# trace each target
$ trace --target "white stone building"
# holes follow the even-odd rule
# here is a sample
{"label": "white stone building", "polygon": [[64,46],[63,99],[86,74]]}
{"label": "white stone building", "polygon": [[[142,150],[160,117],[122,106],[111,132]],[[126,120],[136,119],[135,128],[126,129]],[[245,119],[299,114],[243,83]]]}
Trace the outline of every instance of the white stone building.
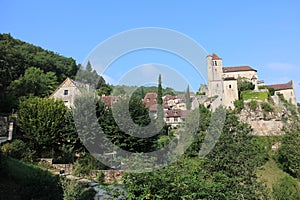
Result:
{"label": "white stone building", "polygon": [[[222,63],[222,59],[215,54],[207,56],[208,81],[207,94],[208,98],[212,99],[209,105],[213,110],[221,105],[228,108],[234,108],[234,101],[238,99],[238,87],[237,80],[240,79],[250,82],[255,86],[254,90],[257,91],[260,89],[257,87],[264,85],[264,81],[258,81],[257,71],[249,66],[224,67]],[[276,91],[275,94],[282,93],[284,97],[292,103],[297,104],[294,88],[292,80],[291,82],[284,84],[270,85],[266,87],[272,88]]]}
{"label": "white stone building", "polygon": [[89,85],[75,81],[70,78],[66,78],[64,82],[60,84],[56,90],[50,95],[50,98],[60,99],[64,101],[65,107],[66,105],[69,109],[70,108],[74,107],[74,102],[75,96],[81,94],[80,89],[83,88],[89,89]]}

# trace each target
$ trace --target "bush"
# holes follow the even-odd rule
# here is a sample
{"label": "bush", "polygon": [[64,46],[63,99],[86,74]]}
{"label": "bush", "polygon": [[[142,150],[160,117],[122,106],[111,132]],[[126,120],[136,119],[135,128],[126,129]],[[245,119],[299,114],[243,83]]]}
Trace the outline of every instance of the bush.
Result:
{"label": "bush", "polygon": [[258,86],[258,89],[266,89],[266,86],[262,85],[263,86]]}
{"label": "bush", "polygon": [[300,157],[300,127],[296,130],[286,133],[283,137],[282,144],[278,151],[278,161],[281,165],[284,171],[295,177],[300,178],[300,161],[299,163]]}
{"label": "bush", "polygon": [[269,95],[272,96],[275,94],[275,90],[272,88],[268,88]]}
{"label": "bush", "polygon": [[273,107],[267,102],[263,102],[262,104],[262,108],[264,111],[271,112],[273,111]]}
{"label": "bush", "polygon": [[83,175],[84,176],[88,176],[92,170],[97,170],[106,169],[106,166],[96,159],[91,155],[90,154],[86,154],[85,156],[78,158],[74,164],[74,168],[73,173],[74,175],[79,176]]}
{"label": "bush", "polygon": [[93,200],[96,194],[96,191],[92,188],[87,188],[82,184],[84,183],[80,183],[73,180],[62,179],[61,182],[63,190],[63,199],[66,200],[76,199],[77,200]]}
{"label": "bush", "polygon": [[244,108],[244,104],[243,100],[235,100],[234,103],[235,109],[239,112]]}
{"label": "bush", "polygon": [[257,102],[252,100],[252,101],[248,103],[250,104],[248,104],[251,110],[254,110],[252,111],[256,110],[258,105]]}
{"label": "bush", "polygon": [[281,179],[275,184],[273,184],[273,198],[276,200],[299,200],[300,198],[300,189],[298,185],[297,184],[296,180],[288,176],[286,176]]}
{"label": "bush", "polygon": [[25,143],[23,141],[19,140],[15,140],[10,143],[8,143],[4,144],[1,148],[1,152],[2,151],[4,155],[9,156],[10,156],[17,159],[21,159],[25,157],[25,153],[27,152],[27,148]]}

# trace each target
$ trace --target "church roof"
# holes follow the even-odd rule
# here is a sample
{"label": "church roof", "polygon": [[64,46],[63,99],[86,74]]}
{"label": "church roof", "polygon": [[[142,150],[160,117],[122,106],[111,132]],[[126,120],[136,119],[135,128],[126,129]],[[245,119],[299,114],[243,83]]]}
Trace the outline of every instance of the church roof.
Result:
{"label": "church roof", "polygon": [[291,80],[290,82],[283,84],[278,84],[268,85],[265,87],[269,88],[272,88],[276,91],[280,90],[293,89],[293,84]]}
{"label": "church roof", "polygon": [[242,71],[253,71],[257,72],[258,71],[254,69],[249,66],[237,66],[233,67],[223,67],[223,73],[237,72]]}
{"label": "church roof", "polygon": [[222,60],[217,54],[213,53],[212,56],[212,60]]}

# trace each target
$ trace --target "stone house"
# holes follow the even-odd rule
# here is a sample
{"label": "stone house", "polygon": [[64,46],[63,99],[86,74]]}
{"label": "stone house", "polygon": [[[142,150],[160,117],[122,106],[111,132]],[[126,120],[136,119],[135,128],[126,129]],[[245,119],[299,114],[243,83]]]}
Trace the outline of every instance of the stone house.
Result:
{"label": "stone house", "polygon": [[281,94],[282,94],[285,99],[291,103],[295,105],[297,104],[294,88],[294,84],[292,80],[287,83],[283,84],[266,85],[267,88],[273,88],[275,92],[276,95]]}
{"label": "stone house", "polygon": [[74,80],[70,78],[66,78],[58,87],[50,96],[50,98],[59,99],[61,99],[68,108],[70,108],[74,107],[74,100],[77,95],[81,94],[81,90],[84,89],[85,89],[89,90],[90,86],[87,84],[82,83]]}

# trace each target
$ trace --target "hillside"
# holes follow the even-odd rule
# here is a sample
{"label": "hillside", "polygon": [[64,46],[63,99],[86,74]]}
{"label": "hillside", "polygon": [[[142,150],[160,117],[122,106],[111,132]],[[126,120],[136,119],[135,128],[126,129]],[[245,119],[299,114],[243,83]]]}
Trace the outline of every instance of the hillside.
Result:
{"label": "hillside", "polygon": [[9,34],[0,34],[0,78],[1,76],[0,85],[0,113],[4,113],[11,112],[11,108],[16,108],[16,101],[20,96],[17,94],[12,94],[9,88],[12,83],[13,82],[19,79],[23,76],[26,70],[32,67],[39,69],[44,73],[52,72],[55,76],[56,80],[53,87],[55,87],[60,83],[67,77],[74,77],[78,69],[75,60],[71,58],[67,58],[51,51],[46,50],[42,48],[22,41],[14,38]]}

